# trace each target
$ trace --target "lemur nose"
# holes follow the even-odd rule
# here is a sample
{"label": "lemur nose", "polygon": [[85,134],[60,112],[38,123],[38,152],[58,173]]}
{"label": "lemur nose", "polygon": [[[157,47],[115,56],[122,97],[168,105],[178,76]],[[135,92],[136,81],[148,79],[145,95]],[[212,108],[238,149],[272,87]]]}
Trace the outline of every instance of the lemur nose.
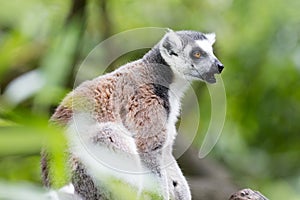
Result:
{"label": "lemur nose", "polygon": [[218,69],[218,72],[221,73],[223,71],[224,67],[224,65],[217,59],[215,59],[215,65]]}
{"label": "lemur nose", "polygon": [[219,73],[221,73],[224,68],[223,64],[219,63],[217,65]]}

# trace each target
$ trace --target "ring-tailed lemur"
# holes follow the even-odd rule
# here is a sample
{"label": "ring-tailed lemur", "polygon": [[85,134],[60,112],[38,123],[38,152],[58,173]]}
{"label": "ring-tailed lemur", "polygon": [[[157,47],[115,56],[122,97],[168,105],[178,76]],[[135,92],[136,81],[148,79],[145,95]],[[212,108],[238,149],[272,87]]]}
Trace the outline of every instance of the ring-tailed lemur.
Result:
{"label": "ring-tailed lemur", "polygon": [[[141,59],[127,64],[112,72],[83,83],[65,97],[51,118],[51,122],[66,127],[71,127],[76,113],[85,113],[92,120],[94,125],[89,125],[83,130],[79,129],[80,135],[85,135],[90,142],[95,145],[93,149],[104,148],[114,153],[123,152],[133,154],[143,168],[149,169],[159,183],[163,199],[190,200],[191,196],[189,186],[183,175],[172,154],[172,146],[177,133],[175,126],[180,108],[180,100],[189,82],[193,80],[200,80],[210,83],[216,83],[214,75],[221,73],[224,67],[214,54],[212,46],[215,41],[215,33],[205,34],[194,31],[176,31],[168,30],[164,37],[147,53]],[[88,168],[84,156],[80,157],[71,148],[70,157],[72,176],[72,182],[76,193],[84,199],[106,199],[96,179]],[[47,153],[43,153],[42,158],[42,171],[44,182],[48,187],[50,185]]]}

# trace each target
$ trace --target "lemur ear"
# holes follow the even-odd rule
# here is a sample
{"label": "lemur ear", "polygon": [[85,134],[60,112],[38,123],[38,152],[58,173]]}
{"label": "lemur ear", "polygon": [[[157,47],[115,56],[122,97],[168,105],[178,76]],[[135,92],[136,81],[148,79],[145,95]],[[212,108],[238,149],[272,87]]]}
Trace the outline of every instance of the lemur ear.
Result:
{"label": "lemur ear", "polygon": [[209,34],[205,34],[205,36],[208,40],[211,45],[213,45],[215,43],[216,39],[216,34],[214,33],[207,33]]}
{"label": "lemur ear", "polygon": [[168,29],[168,31],[163,39],[162,43],[162,47],[167,51],[169,55],[174,55],[176,56],[180,49],[182,49],[183,44],[181,39],[179,35],[177,33],[170,29]]}

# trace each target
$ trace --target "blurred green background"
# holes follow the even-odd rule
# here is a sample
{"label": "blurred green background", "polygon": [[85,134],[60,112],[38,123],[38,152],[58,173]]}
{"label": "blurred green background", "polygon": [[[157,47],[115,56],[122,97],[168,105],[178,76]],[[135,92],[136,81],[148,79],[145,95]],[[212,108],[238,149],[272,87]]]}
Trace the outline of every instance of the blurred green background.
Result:
{"label": "blurred green background", "polygon": [[[59,131],[47,127],[47,121],[54,108],[73,86],[76,68],[96,45],[113,34],[130,29],[144,27],[168,27],[175,30],[190,29],[205,32],[217,32],[217,41],[215,48],[216,54],[226,67],[222,75],[226,87],[227,103],[227,116],[225,126],[220,139],[209,156],[217,160],[229,170],[236,184],[241,187],[249,187],[259,190],[273,200],[287,199],[292,200],[300,199],[300,20],[300,1],[296,0],[207,0],[197,1],[187,0],[143,1],[121,0],[12,0],[0,2],[0,175],[0,180],[10,182],[29,181],[40,185],[39,152],[41,147],[45,142],[51,147],[57,176],[62,176],[65,167],[61,165],[63,147],[63,139]],[[194,143],[198,147],[210,120],[209,108],[210,101],[206,87],[201,82],[199,87],[201,114],[199,133]],[[17,81],[23,82],[21,89]]]}

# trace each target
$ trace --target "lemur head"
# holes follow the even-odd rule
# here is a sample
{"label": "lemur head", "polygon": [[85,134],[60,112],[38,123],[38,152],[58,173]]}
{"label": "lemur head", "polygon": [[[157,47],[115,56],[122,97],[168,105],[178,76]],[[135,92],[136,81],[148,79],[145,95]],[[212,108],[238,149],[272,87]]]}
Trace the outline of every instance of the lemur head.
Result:
{"label": "lemur head", "polygon": [[214,75],[221,73],[224,67],[222,63],[217,59],[213,52],[212,46],[215,41],[215,33],[205,34],[194,31],[179,31],[175,32],[171,30],[169,30],[160,42],[159,47],[160,52],[165,61],[171,66],[173,72],[184,78],[188,80],[200,80],[205,81],[209,83],[215,83],[216,81]]}

